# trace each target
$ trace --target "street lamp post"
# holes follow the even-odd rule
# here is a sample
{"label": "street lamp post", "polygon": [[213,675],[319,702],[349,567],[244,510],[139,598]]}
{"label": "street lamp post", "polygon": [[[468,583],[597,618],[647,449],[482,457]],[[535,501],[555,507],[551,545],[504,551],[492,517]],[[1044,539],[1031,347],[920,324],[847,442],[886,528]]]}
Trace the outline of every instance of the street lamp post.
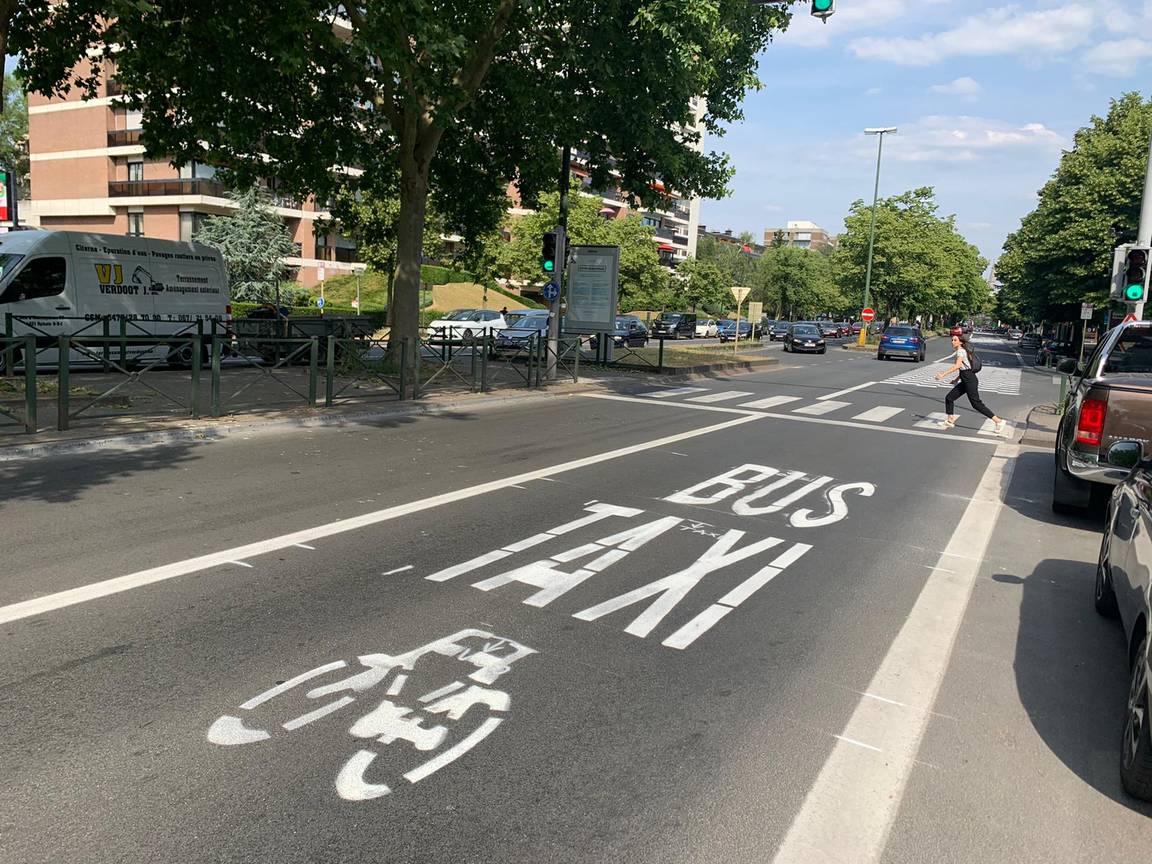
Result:
{"label": "street lamp post", "polygon": [[[878,136],[878,152],[875,176],[874,197],[871,214],[865,288],[864,289],[864,308],[868,308],[870,304],[870,288],[873,260],[874,241],[877,210],[881,159],[884,134],[897,133],[897,127],[866,128],[865,134]],[[858,344],[862,346],[866,343],[867,331],[869,322],[862,322]]]}

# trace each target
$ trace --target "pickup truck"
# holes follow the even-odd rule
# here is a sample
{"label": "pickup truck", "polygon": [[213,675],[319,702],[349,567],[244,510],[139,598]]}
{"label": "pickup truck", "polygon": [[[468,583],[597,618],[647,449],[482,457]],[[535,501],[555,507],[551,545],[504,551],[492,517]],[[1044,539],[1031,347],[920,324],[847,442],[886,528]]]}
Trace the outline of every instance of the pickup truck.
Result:
{"label": "pickup truck", "polygon": [[1082,366],[1073,358],[1064,358],[1058,365],[1058,370],[1073,377],[1069,403],[1060,423],[1056,440],[1052,508],[1058,512],[1081,510],[1111,494],[1112,487],[1122,482],[1132,469],[1131,442],[1139,443],[1144,459],[1152,454],[1152,321],[1134,321],[1122,324],[1108,332]]}

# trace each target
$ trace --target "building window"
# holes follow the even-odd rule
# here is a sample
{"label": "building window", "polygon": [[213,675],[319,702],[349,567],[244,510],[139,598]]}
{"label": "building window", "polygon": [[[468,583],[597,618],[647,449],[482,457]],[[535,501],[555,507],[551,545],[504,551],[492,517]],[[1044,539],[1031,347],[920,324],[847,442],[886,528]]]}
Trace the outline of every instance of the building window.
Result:
{"label": "building window", "polygon": [[125,130],[138,130],[142,128],[142,111],[138,109],[129,109],[125,111]]}
{"label": "building window", "polygon": [[207,214],[196,212],[182,212],[179,214],[180,222],[180,232],[179,239],[184,242],[193,241],[202,228]]}
{"label": "building window", "polygon": [[144,177],[144,163],[141,161],[130,161],[127,163],[128,169],[128,181],[135,182],[143,181]]}
{"label": "building window", "polygon": [[195,162],[190,162],[180,167],[179,172],[179,176],[184,179],[211,179],[215,177],[216,173],[215,169],[210,166]]}
{"label": "building window", "polygon": [[128,214],[128,236],[140,237],[144,236],[144,213],[134,213],[130,212]]}

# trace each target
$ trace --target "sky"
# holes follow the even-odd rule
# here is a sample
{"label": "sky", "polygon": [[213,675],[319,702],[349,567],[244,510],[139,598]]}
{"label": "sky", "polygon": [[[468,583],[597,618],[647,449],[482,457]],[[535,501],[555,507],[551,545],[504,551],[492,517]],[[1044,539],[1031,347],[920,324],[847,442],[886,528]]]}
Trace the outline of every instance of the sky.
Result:
{"label": "sky", "polygon": [[764,89],[749,94],[744,105],[745,120],[706,140],[706,148],[729,153],[736,172],[728,199],[703,201],[700,220],[711,230],[749,231],[760,241],[765,229],[784,225],[787,220],[808,219],[834,233],[843,230],[843,219],[854,199],[872,200],[878,138],[862,134],[866,127],[897,126],[897,135],[885,135],[879,195],[892,195],[920,186],[934,186],[942,215],[956,214],[958,230],[993,263],[1007,235],[1036,204],[1036,194],[1052,174],[1076,130],[1108,112],[1109,100],[1131,90],[1152,96],[1152,0],[1020,0],[837,0],[835,13],[825,24],[808,15],[808,2],[794,6],[793,24],[760,57],[759,75]]}

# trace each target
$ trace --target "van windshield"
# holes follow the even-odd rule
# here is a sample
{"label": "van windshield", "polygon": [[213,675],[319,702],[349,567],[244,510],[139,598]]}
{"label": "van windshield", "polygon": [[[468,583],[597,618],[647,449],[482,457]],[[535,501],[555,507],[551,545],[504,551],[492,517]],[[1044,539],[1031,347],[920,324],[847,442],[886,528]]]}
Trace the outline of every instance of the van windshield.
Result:
{"label": "van windshield", "polygon": [[0,282],[13,271],[18,263],[23,259],[24,255],[8,254],[0,254]]}

